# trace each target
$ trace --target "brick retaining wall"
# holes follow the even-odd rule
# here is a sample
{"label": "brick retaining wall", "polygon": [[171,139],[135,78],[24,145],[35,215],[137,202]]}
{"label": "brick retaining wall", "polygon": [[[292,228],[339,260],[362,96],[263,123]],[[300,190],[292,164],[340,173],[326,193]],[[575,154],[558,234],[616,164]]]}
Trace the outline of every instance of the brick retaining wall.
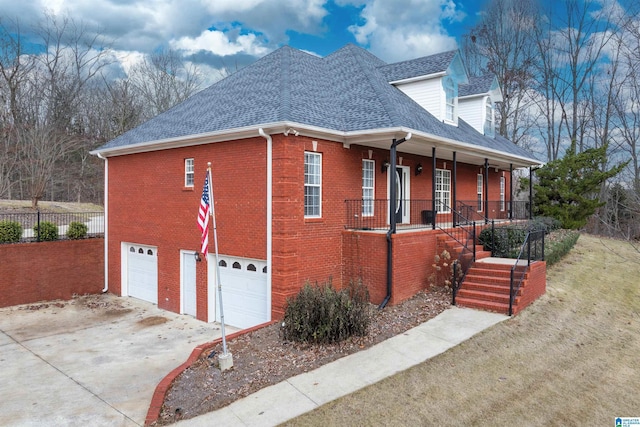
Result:
{"label": "brick retaining wall", "polygon": [[76,295],[100,293],[104,285],[104,238],[93,238],[81,240],[64,240],[51,242],[4,244],[0,246],[0,307],[61,299],[66,301]]}

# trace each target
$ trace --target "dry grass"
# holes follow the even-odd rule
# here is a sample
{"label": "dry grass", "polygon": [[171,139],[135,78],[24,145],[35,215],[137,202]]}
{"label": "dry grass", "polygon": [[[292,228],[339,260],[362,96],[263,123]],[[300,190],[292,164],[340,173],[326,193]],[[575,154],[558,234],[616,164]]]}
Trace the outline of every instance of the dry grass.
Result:
{"label": "dry grass", "polygon": [[[63,213],[68,212],[99,212],[103,211],[103,206],[90,203],[57,202],[44,201],[40,201],[38,205],[41,212]],[[0,199],[0,212],[16,213],[21,212],[33,212],[30,200],[14,200]]]}
{"label": "dry grass", "polygon": [[567,257],[549,269],[547,293],[518,316],[501,323],[438,357],[343,398],[337,400],[289,422],[289,426],[366,425],[434,425],[603,426],[614,425],[615,416],[640,416],[640,254],[629,243],[583,235]]}

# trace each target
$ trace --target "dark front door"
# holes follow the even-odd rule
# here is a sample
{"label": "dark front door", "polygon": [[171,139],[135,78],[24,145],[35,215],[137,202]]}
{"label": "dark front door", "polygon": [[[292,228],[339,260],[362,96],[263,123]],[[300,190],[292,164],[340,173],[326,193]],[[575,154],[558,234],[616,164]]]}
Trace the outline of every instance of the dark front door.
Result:
{"label": "dark front door", "polygon": [[404,187],[403,178],[403,172],[402,168],[396,167],[396,192],[395,219],[398,224],[403,223],[403,205],[405,201]]}

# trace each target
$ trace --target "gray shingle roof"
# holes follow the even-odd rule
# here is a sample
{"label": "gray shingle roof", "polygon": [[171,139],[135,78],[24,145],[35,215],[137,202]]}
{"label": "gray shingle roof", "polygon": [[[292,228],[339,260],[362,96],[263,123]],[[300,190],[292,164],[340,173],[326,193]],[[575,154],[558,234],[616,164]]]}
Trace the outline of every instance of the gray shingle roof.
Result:
{"label": "gray shingle roof", "polygon": [[429,75],[446,71],[458,52],[457,50],[453,50],[419,58],[381,66],[380,70],[388,82],[398,81],[415,77]]}
{"label": "gray shingle roof", "polygon": [[401,91],[389,83],[391,76],[415,74],[416,70],[425,74],[446,70],[455,55],[455,51],[389,65],[362,48],[350,44],[322,59],[287,46],[277,50],[196,94],[181,103],[100,147],[99,151],[135,144],[279,122],[291,122],[344,132],[374,129],[404,127],[446,138],[502,151],[527,158],[533,158],[532,154],[505,140],[485,137],[460,119],[458,127],[442,123]]}
{"label": "gray shingle roof", "polygon": [[482,75],[484,76],[474,77],[469,77],[469,84],[460,84],[458,88],[458,96],[461,97],[473,95],[484,94],[488,93],[491,90],[495,77],[493,74]]}

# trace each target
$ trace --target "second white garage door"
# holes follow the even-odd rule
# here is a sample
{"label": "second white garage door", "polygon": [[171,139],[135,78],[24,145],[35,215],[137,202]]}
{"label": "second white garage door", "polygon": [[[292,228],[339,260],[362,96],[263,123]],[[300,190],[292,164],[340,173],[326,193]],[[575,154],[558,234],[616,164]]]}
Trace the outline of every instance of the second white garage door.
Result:
{"label": "second white garage door", "polygon": [[[222,285],[223,305],[225,324],[244,329],[269,321],[269,316],[266,261],[220,255],[220,276]],[[215,292],[215,305],[216,321],[220,321],[220,316],[217,298],[218,294],[217,283],[215,279],[215,268],[210,268],[209,273],[209,292]],[[209,254],[209,265],[215,267],[215,255]]]}

